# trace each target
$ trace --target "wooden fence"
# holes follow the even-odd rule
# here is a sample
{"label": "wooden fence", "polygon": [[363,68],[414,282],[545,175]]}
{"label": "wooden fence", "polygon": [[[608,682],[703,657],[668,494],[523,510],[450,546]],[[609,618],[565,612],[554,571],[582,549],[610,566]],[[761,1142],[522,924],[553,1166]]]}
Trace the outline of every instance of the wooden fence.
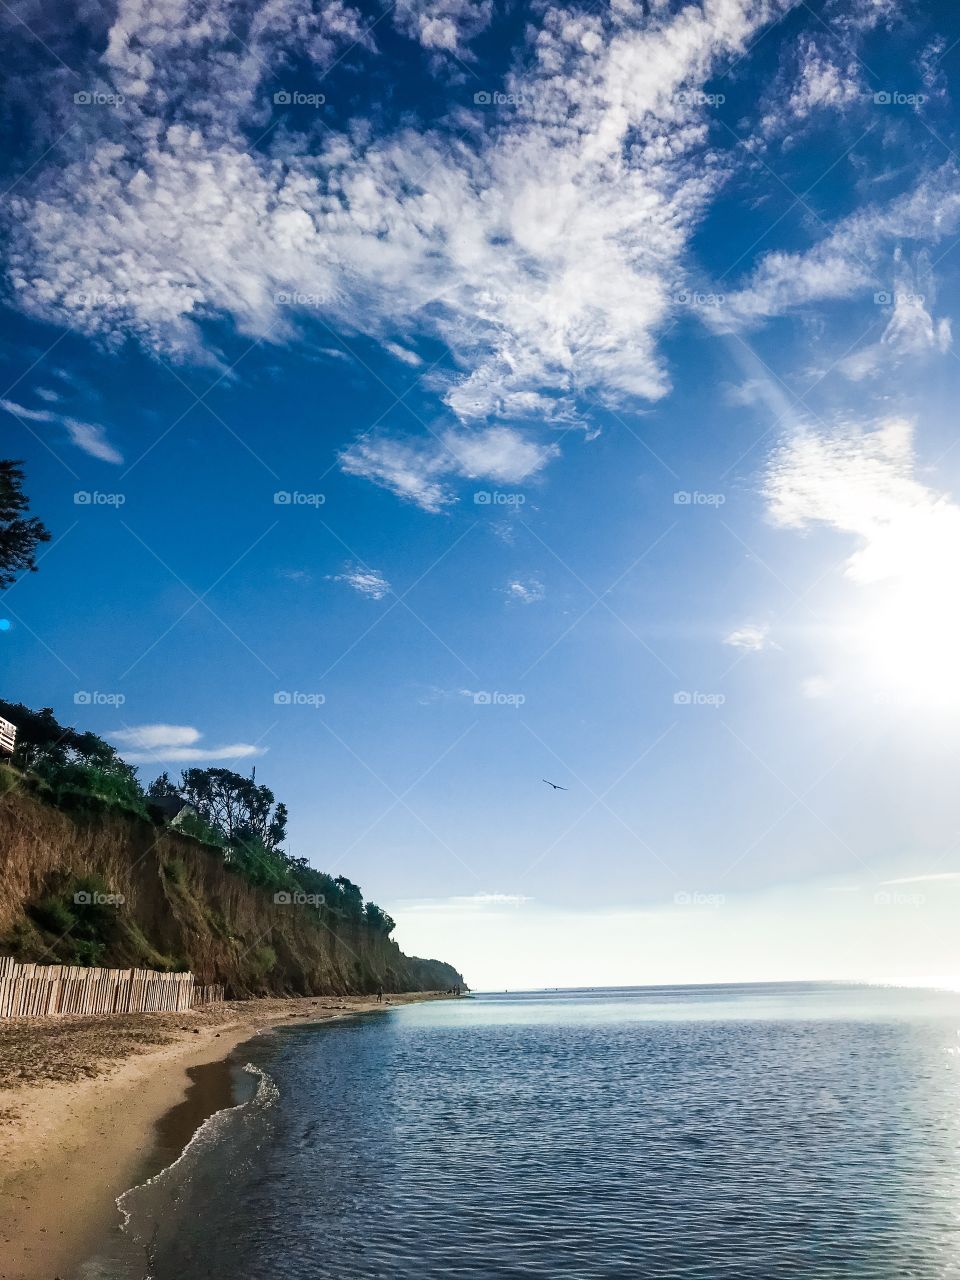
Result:
{"label": "wooden fence", "polygon": [[223,1003],[225,998],[224,984],[207,984],[194,987],[193,1007],[197,1007],[206,1005]]}
{"label": "wooden fence", "polygon": [[196,986],[192,972],[165,973],[139,969],[113,969],[74,966],[21,964],[8,957],[0,957],[0,1017],[37,1017],[73,1014],[116,1014],[134,1012],[165,1012],[186,1011],[198,1005],[223,1000],[223,985]]}

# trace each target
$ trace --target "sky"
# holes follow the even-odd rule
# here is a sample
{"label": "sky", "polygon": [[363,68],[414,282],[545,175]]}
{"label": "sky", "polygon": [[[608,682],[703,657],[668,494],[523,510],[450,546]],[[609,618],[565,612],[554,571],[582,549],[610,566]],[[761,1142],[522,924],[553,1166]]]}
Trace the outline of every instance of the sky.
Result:
{"label": "sky", "polygon": [[23,459],[32,507],[54,534],[38,566],[0,599],[2,693],[104,735],[148,779],[201,762],[250,771],[290,807],[290,851],[354,881],[395,916],[403,949],[456,963],[474,988],[851,977],[874,981],[955,981],[960,872],[960,581],[957,304],[960,257],[960,15],[951,4],[858,0],[630,0],[560,7],[475,0],[274,0],[46,5],[20,0],[4,7],[0,419],[4,455]]}

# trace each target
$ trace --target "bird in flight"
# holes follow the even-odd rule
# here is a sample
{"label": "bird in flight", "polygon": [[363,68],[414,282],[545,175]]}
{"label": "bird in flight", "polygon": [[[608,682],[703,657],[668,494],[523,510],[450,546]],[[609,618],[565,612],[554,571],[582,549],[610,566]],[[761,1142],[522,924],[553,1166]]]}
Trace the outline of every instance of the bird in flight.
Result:
{"label": "bird in flight", "polygon": [[568,788],[561,786],[550,781],[546,779],[541,779],[542,781],[556,790],[567,790]]}

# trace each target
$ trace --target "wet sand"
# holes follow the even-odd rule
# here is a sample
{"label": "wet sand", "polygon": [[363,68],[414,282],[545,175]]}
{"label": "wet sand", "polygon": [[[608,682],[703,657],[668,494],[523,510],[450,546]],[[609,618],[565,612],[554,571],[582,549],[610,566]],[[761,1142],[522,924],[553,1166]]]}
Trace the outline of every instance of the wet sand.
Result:
{"label": "wet sand", "polygon": [[232,1102],[228,1056],[234,1047],[258,1033],[294,1019],[308,1023],[381,1010],[389,1005],[442,997],[422,993],[390,997],[386,1006],[369,997],[245,1001],[187,1013],[8,1021],[0,1024],[0,1280],[72,1280],[77,1267],[120,1219],[114,1200],[122,1191],[173,1161],[205,1118]]}

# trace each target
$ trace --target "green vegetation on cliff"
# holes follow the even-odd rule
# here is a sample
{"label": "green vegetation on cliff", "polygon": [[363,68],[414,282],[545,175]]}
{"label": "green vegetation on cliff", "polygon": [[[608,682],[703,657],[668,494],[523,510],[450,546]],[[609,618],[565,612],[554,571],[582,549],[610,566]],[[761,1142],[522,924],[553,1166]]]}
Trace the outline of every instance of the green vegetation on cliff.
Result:
{"label": "green vegetation on cliff", "polygon": [[[464,981],[447,963],[405,956],[389,937],[395,922],[344,876],[333,877],[284,852],[286,811],[266,786],[225,769],[187,769],[176,783],[163,773],[146,792],[116,750],[97,736],[59,725],[49,708],[38,712],[0,700],[0,714],[18,725],[18,744],[12,767],[0,766],[0,948],[24,961],[192,969],[203,982],[224,981],[230,994],[319,994],[372,991],[379,985],[395,990],[445,989]],[[176,826],[166,819],[176,810]]]}

